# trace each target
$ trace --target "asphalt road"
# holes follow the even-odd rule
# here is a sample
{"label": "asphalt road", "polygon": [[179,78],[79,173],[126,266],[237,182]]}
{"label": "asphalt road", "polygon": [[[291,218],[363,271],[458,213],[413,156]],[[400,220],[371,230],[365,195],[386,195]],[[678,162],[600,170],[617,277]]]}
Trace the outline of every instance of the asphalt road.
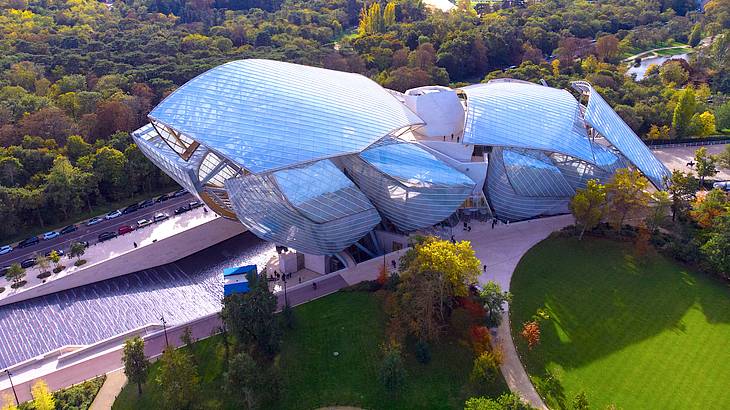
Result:
{"label": "asphalt road", "polygon": [[104,232],[111,231],[117,232],[118,228],[123,225],[131,225],[144,218],[152,220],[155,213],[165,212],[174,217],[174,210],[197,199],[192,194],[187,193],[179,197],[170,199],[160,203],[156,203],[149,207],[109,220],[104,220],[96,225],[86,226],[86,220],[77,223],[78,230],[49,240],[42,240],[37,244],[23,248],[16,248],[8,254],[0,255],[0,267],[20,262],[37,254],[44,254],[49,251],[61,249],[67,254],[72,243],[79,241],[87,241],[91,244],[98,242],[98,235]]}

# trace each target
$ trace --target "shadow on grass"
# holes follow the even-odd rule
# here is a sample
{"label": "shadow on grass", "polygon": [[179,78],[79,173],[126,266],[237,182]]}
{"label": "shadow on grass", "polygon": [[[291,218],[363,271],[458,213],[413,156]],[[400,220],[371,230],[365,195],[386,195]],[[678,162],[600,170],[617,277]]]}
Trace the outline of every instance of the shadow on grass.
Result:
{"label": "shadow on grass", "polygon": [[537,381],[553,406],[563,408],[567,399],[559,381],[561,374],[556,374],[556,381],[550,381],[546,372],[552,362],[566,371],[581,367],[653,337],[668,330],[676,334],[686,334],[687,324],[682,320],[690,309],[700,309],[709,323],[730,323],[730,293],[725,285],[708,286],[709,278],[691,273],[661,256],[653,255],[637,259],[632,253],[630,245],[602,239],[587,239],[581,242],[567,238],[554,238],[542,242],[525,255],[518,265],[510,286],[514,296],[511,311],[512,323],[519,324],[528,321],[539,308],[544,308],[551,317],[541,325],[541,346],[530,353],[520,338],[518,325],[512,331],[530,373],[538,377]]}

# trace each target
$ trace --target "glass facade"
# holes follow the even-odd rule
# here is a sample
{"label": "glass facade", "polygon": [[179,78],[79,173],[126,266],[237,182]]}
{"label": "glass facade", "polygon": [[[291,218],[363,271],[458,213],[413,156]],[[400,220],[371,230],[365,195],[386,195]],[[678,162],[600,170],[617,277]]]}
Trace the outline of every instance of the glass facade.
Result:
{"label": "glass facade", "polygon": [[395,225],[401,231],[407,232],[429,227],[447,218],[470,196],[475,184],[470,178],[439,160],[429,153],[413,144],[394,143],[381,145],[367,150],[360,154],[344,157],[340,160],[349,176],[356,182],[361,190],[371,199],[383,216]]}
{"label": "glass facade", "polygon": [[[512,221],[568,212],[568,200],[591,179],[608,180],[619,167],[636,166],[658,187],[669,172],[587,82],[576,82],[572,86],[589,97],[585,108],[570,92],[515,80],[496,80],[463,88],[453,94],[466,96],[465,116],[458,101],[456,113],[432,111],[427,124],[406,105],[409,94],[392,93],[364,76],[281,62],[251,59],[231,62],[205,72],[179,88],[150,112],[150,123],[131,134],[143,153],[155,164],[220,215],[237,220],[261,238],[311,254],[334,255],[356,243],[382,221],[384,227],[406,233],[429,228],[450,217],[459,208]],[[465,117],[463,137],[424,140],[416,128],[425,125],[437,129],[446,124],[461,123]]]}

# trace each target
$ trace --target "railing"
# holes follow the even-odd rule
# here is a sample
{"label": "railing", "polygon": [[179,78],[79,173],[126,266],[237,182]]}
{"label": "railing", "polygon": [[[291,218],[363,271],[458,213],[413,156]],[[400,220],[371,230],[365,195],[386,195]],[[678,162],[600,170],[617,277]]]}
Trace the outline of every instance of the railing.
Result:
{"label": "railing", "polygon": [[717,136],[707,137],[699,139],[684,139],[662,140],[644,140],[645,144],[651,149],[657,149],[679,147],[699,146],[706,145],[715,145],[730,144],[730,136],[725,136],[719,135]]}

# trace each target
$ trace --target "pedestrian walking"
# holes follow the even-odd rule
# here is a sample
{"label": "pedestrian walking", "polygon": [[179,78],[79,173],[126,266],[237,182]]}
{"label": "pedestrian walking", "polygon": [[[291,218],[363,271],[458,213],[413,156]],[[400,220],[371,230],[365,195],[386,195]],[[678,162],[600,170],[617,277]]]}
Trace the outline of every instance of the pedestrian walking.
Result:
{"label": "pedestrian walking", "polygon": [[485,264],[483,266],[483,272],[487,273],[486,272],[486,268],[487,268]]}
{"label": "pedestrian walking", "polygon": [[496,224],[496,218],[492,218],[491,228],[494,229]]}
{"label": "pedestrian walking", "polygon": [[315,282],[313,282],[312,285],[314,291],[318,290],[317,289],[317,283]]}
{"label": "pedestrian walking", "polygon": [[301,284],[301,275],[298,279],[298,283]]}
{"label": "pedestrian walking", "polygon": [[136,242],[137,241],[133,242],[134,249],[135,248],[139,247],[138,246]]}
{"label": "pedestrian walking", "polygon": [[205,213],[209,212],[208,211],[206,207],[203,207],[203,212]]}

